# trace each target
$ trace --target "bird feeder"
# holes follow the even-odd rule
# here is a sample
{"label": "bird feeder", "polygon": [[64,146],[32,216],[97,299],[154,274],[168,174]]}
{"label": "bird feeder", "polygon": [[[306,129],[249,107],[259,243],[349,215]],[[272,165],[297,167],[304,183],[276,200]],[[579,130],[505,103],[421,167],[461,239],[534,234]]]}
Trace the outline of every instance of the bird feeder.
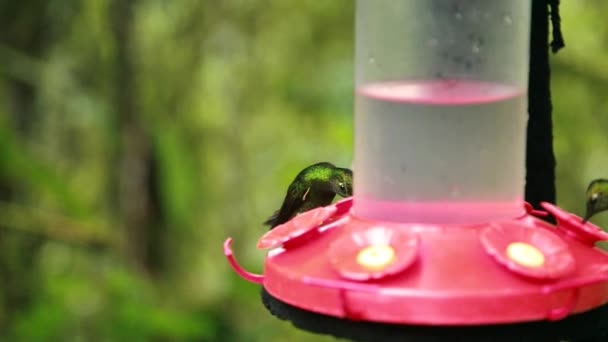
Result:
{"label": "bird feeder", "polygon": [[[227,239],[223,250],[237,272],[246,279],[263,285],[263,302],[276,315],[308,330],[361,340],[390,340],[413,334],[430,340],[465,335],[469,341],[500,338],[540,341],[585,336],[584,324],[605,317],[608,298],[608,254],[594,246],[595,242],[608,239],[607,233],[550,203],[541,203],[545,211],[535,210],[524,199],[527,98],[531,0],[476,0],[464,1],[422,0],[357,0],[356,5],[356,75],[354,196],[301,214],[261,236],[256,246],[269,250],[262,275],[250,274],[236,263]],[[550,214],[558,220],[556,226],[539,218]]]}

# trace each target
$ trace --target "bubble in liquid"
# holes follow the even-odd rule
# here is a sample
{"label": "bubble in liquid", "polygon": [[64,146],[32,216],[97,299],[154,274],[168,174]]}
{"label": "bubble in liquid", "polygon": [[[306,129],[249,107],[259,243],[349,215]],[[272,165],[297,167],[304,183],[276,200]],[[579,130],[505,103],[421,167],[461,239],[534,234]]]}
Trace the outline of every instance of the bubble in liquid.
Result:
{"label": "bubble in liquid", "polygon": [[505,15],[503,18],[503,22],[507,25],[511,25],[512,23],[512,19],[509,15]]}
{"label": "bubble in liquid", "polygon": [[463,17],[462,13],[458,12],[457,11],[454,15],[455,19],[459,21],[463,19]]}
{"label": "bubble in liquid", "polygon": [[471,39],[472,45],[471,51],[476,54],[480,52],[480,50],[483,45],[483,38],[471,34],[469,36],[470,41]]}
{"label": "bubble in liquid", "polygon": [[461,196],[461,190],[459,185],[454,184],[454,185],[451,186],[450,193],[451,198],[457,198]]}

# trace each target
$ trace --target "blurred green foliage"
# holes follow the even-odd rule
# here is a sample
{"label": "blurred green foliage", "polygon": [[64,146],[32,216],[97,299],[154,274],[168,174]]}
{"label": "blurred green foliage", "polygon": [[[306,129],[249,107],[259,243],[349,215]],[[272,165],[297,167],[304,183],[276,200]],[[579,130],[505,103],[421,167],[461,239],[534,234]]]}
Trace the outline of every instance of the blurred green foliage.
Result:
{"label": "blurred green foliage", "polygon": [[[221,246],[225,237],[233,235],[235,253],[248,269],[261,272],[264,255],[253,243],[266,229],[260,223],[279,206],[287,184],[302,167],[324,159],[348,167],[352,161],[353,45],[353,1],[260,1],[225,0],[217,1],[27,0],[0,3],[0,335],[11,341],[285,341],[330,341],[334,340],[300,331],[272,317],[259,302],[259,287],[244,281],[234,274],[224,259]],[[579,214],[583,211],[583,191],[591,177],[608,177],[608,112],[608,60],[608,28],[601,13],[608,13],[608,3],[597,0],[564,1],[561,10],[567,47],[551,59],[559,204]],[[608,215],[598,215],[594,221],[608,228]]]}

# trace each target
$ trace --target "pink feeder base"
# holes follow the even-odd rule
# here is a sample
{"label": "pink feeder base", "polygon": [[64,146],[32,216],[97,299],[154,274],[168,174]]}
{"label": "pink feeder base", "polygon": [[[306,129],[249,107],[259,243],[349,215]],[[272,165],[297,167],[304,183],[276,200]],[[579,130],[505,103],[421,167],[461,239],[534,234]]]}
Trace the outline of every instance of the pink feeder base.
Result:
{"label": "pink feeder base", "polygon": [[526,204],[526,213],[517,219],[474,225],[447,225],[405,224],[369,221],[356,217],[349,211],[353,198],[348,198],[327,207],[311,210],[268,232],[260,240],[257,246],[271,248],[265,261],[264,275],[251,275],[238,266],[230,250],[230,239],[225,242],[225,252],[237,272],[250,281],[261,283],[270,294],[281,301],[309,311],[343,318],[388,323],[434,325],[478,325],[561,319],[569,315],[590,310],[608,302],[608,253],[594,247],[595,241],[608,239],[608,235],[590,223],[582,224],[580,218],[548,203],[541,204],[560,221],[557,227],[531,215],[545,215]]}

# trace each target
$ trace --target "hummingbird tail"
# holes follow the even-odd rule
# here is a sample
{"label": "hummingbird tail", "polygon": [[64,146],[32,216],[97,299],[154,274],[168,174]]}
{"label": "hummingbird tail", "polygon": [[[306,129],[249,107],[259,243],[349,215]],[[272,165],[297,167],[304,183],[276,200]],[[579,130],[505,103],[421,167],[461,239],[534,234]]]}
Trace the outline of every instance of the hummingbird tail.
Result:
{"label": "hummingbird tail", "polygon": [[278,225],[278,219],[279,211],[275,211],[268,219],[263,222],[264,225],[267,225],[271,227],[272,228]]}

